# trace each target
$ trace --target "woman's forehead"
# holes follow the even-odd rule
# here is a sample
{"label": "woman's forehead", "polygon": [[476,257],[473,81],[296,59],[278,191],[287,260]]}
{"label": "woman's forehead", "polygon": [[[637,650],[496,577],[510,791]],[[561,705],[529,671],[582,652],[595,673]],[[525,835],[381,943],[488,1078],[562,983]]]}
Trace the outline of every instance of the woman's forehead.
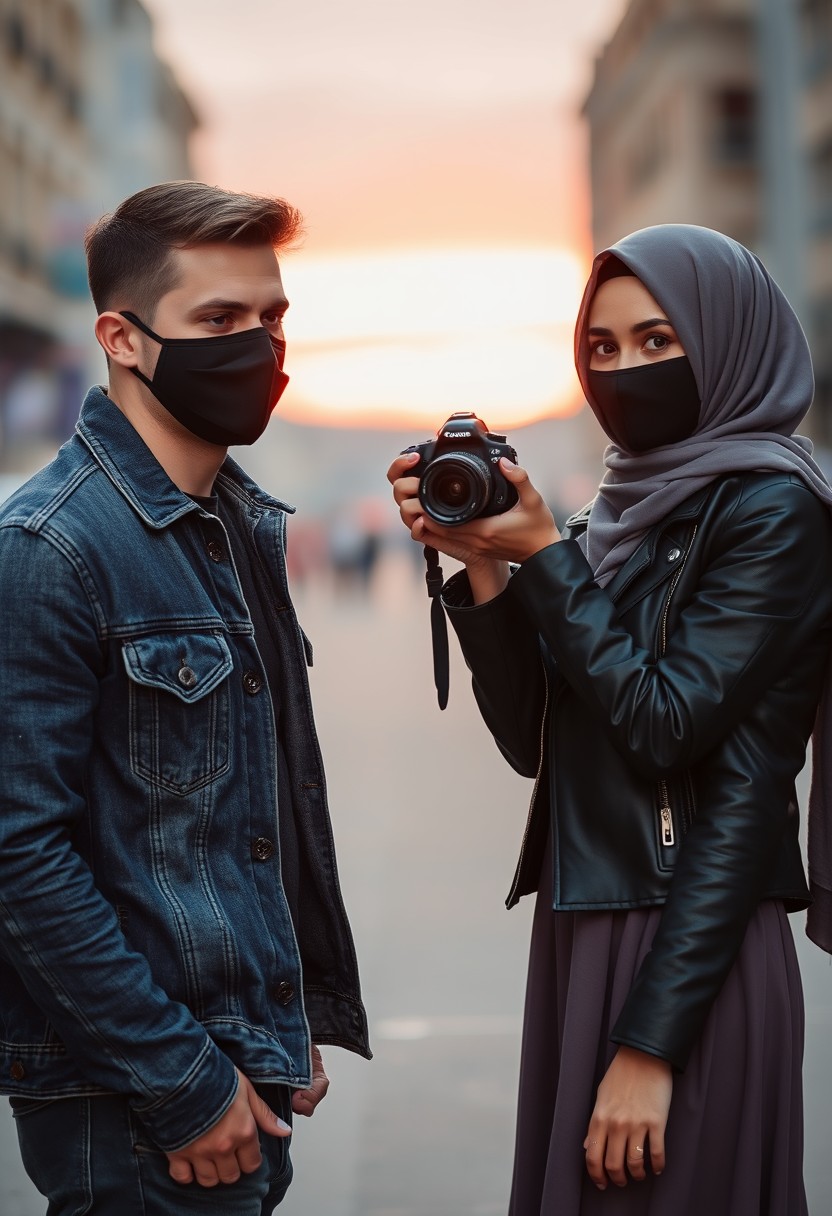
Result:
{"label": "woman's forehead", "polygon": [[614,329],[650,318],[663,318],[665,314],[661,307],[643,283],[634,275],[609,279],[600,284],[593,295],[588,312],[588,325],[593,328],[598,327]]}

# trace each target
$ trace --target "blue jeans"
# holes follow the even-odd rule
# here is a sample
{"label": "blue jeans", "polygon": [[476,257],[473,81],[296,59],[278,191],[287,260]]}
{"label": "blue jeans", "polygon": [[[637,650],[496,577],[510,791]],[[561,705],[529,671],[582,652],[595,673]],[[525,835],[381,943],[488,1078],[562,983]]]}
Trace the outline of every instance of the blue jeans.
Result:
{"label": "blue jeans", "polygon": [[[253,1174],[243,1174],[236,1183],[205,1188],[196,1183],[178,1184],[168,1175],[168,1157],[154,1146],[124,1097],[113,1095],[47,1101],[11,1098],[24,1167],[37,1189],[49,1200],[46,1216],[253,1216],[269,1216],[284,1196],[292,1177],[288,1138],[277,1138],[261,1134],[262,1166]],[[257,1090],[275,1113],[291,1124],[291,1092],[287,1086],[258,1086]]]}

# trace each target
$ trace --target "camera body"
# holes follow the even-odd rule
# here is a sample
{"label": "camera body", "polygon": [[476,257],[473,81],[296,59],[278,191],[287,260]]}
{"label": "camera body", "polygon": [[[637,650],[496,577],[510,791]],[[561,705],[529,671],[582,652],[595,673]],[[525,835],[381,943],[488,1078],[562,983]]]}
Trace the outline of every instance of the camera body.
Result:
{"label": "camera body", "polygon": [[517,464],[516,450],[506,442],[506,436],[489,432],[484,422],[471,411],[460,411],[452,414],[432,440],[405,448],[404,453],[417,452],[421,462],[408,472],[420,477],[419,498],[425,513],[442,526],[458,526],[480,517],[504,513],[516,503],[518,498],[516,489],[500,472],[498,463],[502,456]]}

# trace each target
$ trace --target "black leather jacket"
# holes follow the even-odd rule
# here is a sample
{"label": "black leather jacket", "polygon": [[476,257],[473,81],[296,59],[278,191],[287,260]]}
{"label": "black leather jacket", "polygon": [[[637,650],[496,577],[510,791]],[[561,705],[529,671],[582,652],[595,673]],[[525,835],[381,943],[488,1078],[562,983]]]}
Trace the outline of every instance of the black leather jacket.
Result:
{"label": "black leather jacket", "polygon": [[788,474],[759,473],[721,479],[686,501],[647,537],[605,590],[600,588],[574,538],[586,527],[587,511],[569,521],[566,539],[539,552],[515,572],[503,595],[474,608],[464,572],[446,583],[444,600],[472,674],[475,697],[500,749],[518,772],[537,779],[509,905],[536,888],[547,831],[553,829],[555,910],[618,909],[664,905],[661,924],[612,1034],[614,1041],[650,1052],[683,1069],[705,1017],[739,951],[749,920],[761,898],[780,898],[791,911],[809,904],[799,845],[795,779],[804,762],[832,633],[832,516],[799,478]]}

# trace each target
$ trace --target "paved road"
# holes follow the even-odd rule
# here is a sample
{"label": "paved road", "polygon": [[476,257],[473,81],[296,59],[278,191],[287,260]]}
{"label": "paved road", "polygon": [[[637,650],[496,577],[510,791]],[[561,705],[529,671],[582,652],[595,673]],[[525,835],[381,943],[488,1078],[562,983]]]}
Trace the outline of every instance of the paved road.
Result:
{"label": "paved road", "polygon": [[[449,708],[442,715],[435,706],[431,681],[426,599],[405,564],[388,568],[369,607],[359,599],[333,602],[321,594],[300,597],[302,618],[315,646],[313,690],[327,765],[344,892],[355,928],[376,1057],[370,1064],[333,1048],[324,1053],[333,1087],[316,1116],[295,1130],[296,1180],[281,1211],[287,1216],[504,1216],[509,1186],[520,1023],[530,907],[503,910],[531,785],[511,773],[488,740],[473,707],[465,671],[455,657]],[[832,1212],[832,1161],[827,1132],[832,1088],[832,967],[803,940],[799,918],[794,918],[807,992],[807,1178],[812,1216]],[[0,1106],[0,1216],[43,1216],[43,1207],[17,1165],[11,1121]]]}

